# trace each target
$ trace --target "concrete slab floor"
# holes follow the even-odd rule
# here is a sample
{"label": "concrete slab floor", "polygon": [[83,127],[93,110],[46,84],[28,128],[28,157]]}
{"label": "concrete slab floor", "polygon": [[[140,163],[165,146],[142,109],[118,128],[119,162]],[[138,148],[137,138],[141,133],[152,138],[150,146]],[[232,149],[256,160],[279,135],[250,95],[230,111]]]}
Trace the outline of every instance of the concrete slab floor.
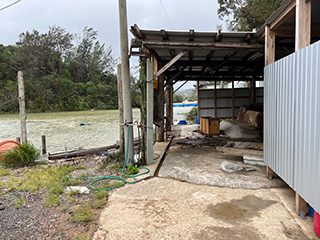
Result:
{"label": "concrete slab floor", "polygon": [[100,218],[100,226],[93,239],[127,239],[176,239],[197,239],[201,240],[212,239],[230,240],[237,239],[296,239],[303,240],[308,239],[276,194],[267,189],[234,189],[192,184],[171,179],[154,178],[132,185],[128,185],[113,192],[109,199],[107,208],[102,211]]}

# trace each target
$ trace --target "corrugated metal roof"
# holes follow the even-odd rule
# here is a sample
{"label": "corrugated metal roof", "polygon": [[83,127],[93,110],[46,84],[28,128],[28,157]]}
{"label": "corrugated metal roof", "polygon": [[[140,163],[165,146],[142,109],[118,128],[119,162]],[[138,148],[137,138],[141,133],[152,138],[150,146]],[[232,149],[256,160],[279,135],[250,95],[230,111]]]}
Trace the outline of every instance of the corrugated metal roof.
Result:
{"label": "corrugated metal roof", "polygon": [[294,1],[292,0],[284,0],[279,8],[269,17],[267,19],[264,25],[259,28],[256,34],[259,36],[264,32],[265,28],[266,25],[271,24],[285,9]]}

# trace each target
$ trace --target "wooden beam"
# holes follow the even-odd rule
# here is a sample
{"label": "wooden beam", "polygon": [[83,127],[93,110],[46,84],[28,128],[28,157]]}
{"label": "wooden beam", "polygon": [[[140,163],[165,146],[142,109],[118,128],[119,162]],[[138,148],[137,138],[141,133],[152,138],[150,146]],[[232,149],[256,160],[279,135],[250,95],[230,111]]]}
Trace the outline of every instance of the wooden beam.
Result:
{"label": "wooden beam", "polygon": [[175,93],[181,88],[189,81],[187,80],[182,84],[181,84],[177,89],[173,91],[173,95]]}
{"label": "wooden beam", "polygon": [[177,55],[168,63],[163,67],[154,75],[154,79],[158,78],[162,73],[163,73],[177,61],[183,56],[186,54],[186,51],[183,51],[181,52]]}
{"label": "wooden beam", "polygon": [[218,116],[217,113],[218,115],[217,111],[218,107],[217,109],[217,83],[215,80],[214,91],[214,103],[215,107],[214,105],[215,118],[219,117]]}
{"label": "wooden beam", "polygon": [[174,80],[183,72],[186,67],[184,67],[177,72],[168,80],[166,82],[165,86],[166,86],[168,82],[172,82]]}
{"label": "wooden beam", "polygon": [[[279,15],[278,16],[270,25],[270,29],[273,30],[277,29],[280,26],[290,17],[294,14],[295,10],[296,4],[295,0],[291,2],[287,8]],[[302,0],[304,1],[306,0]]]}
{"label": "wooden beam", "polygon": [[164,41],[169,40],[168,34],[167,34],[166,30],[162,29],[163,30],[160,30],[163,42]]}
{"label": "wooden beam", "polygon": [[228,49],[245,50],[259,50],[263,49],[264,45],[261,43],[254,43],[232,42],[210,42],[206,43],[192,42],[176,42],[170,41],[166,42],[152,41],[144,40],[143,42],[143,46],[147,48],[154,49],[170,49],[191,50],[195,49],[202,50]]}
{"label": "wooden beam", "polygon": [[275,60],[275,36],[272,36],[270,33],[270,27],[271,26],[267,25],[265,27],[265,66],[266,66],[274,62]]}
{"label": "wooden beam", "polygon": [[189,34],[189,42],[195,41],[194,40],[194,30],[192,29],[190,29]]}
{"label": "wooden beam", "polygon": [[145,36],[144,35],[139,28],[137,24],[133,24],[135,25],[131,26],[130,30],[135,37],[141,39],[145,39]]}
{"label": "wooden beam", "polygon": [[199,123],[201,118],[200,111],[200,103],[199,98],[200,100],[199,91],[199,81],[197,81],[197,101],[198,105],[197,112],[198,117],[198,121]]}
{"label": "wooden beam", "polygon": [[160,120],[160,126],[156,126],[156,138],[157,142],[163,142],[164,140],[164,76],[163,74],[159,76],[158,84],[159,84],[157,91],[158,93],[157,103],[158,107],[158,117]]}
{"label": "wooden beam", "polygon": [[235,117],[235,101],[234,86],[234,81],[232,81],[232,118],[234,121]]}
{"label": "wooden beam", "polygon": [[296,20],[295,29],[296,33],[295,36],[295,47],[296,51],[297,51],[309,45],[310,45],[311,37],[311,1],[306,2],[305,0],[296,0]]}
{"label": "wooden beam", "polygon": [[215,37],[215,41],[217,42],[222,40],[221,29],[219,29]]}
{"label": "wooden beam", "polygon": [[189,61],[193,61],[193,50],[189,50],[188,53],[188,55]]}
{"label": "wooden beam", "polygon": [[279,30],[275,29],[277,30],[270,30],[270,35],[272,36],[287,37],[294,37],[295,35],[295,31],[293,30]]}

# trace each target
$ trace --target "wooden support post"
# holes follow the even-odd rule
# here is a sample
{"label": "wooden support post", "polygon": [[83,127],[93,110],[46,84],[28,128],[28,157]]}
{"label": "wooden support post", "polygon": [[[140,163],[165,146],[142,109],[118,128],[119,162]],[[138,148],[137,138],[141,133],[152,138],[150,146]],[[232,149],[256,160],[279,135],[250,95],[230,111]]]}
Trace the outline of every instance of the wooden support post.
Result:
{"label": "wooden support post", "polygon": [[172,119],[173,118],[172,113],[172,81],[168,82],[167,81],[166,90],[166,131],[171,131]]}
{"label": "wooden support post", "polygon": [[234,86],[234,81],[232,81],[232,120],[235,120],[235,101]]}
{"label": "wooden support post", "polygon": [[270,34],[270,25],[266,25],[265,28],[265,66],[266,66],[274,62],[275,60],[275,36]]}
{"label": "wooden support post", "polygon": [[124,126],[120,123],[124,123],[123,114],[123,102],[122,85],[122,81],[121,68],[121,64],[118,64],[117,67],[117,77],[118,95],[118,101],[119,119],[120,127],[119,131],[120,137],[119,144],[120,142],[120,153],[124,154]]}
{"label": "wooden support post", "polygon": [[42,154],[46,154],[47,150],[46,149],[46,136],[44,135],[41,136],[42,140]]}
{"label": "wooden support post", "polygon": [[146,85],[147,97],[147,151],[146,158],[147,165],[149,165],[153,163],[153,108],[154,104],[153,97],[153,64],[151,61],[147,61],[147,66],[146,64],[147,70],[147,81]]}
{"label": "wooden support post", "polygon": [[156,141],[161,142],[165,141],[164,140],[164,74],[163,74],[159,76],[158,81],[158,99],[157,97],[158,103],[158,118],[161,119],[161,125],[156,127]]}
{"label": "wooden support post", "polygon": [[18,71],[18,81],[19,99],[19,106],[20,114],[21,132],[21,143],[23,144],[27,142],[27,134],[26,123],[26,119],[25,100],[24,84],[23,73],[22,71]]}
{"label": "wooden support post", "polygon": [[[311,35],[311,0],[310,1],[302,0],[296,0],[296,13],[295,34],[295,51],[297,51],[310,45]],[[305,216],[307,212],[307,204],[303,198],[297,193],[296,194],[296,213],[301,216]]]}
{"label": "wooden support post", "polygon": [[307,1],[305,0],[296,0],[296,10],[295,39],[295,51],[297,51],[309,45],[310,45],[311,35],[311,0]]}
{"label": "wooden support post", "polygon": [[200,107],[199,92],[199,81],[197,81],[197,101],[198,105],[197,109],[198,121],[200,124],[200,117],[201,119],[200,112]]}
{"label": "wooden support post", "polygon": [[214,106],[215,116],[213,117],[218,118],[217,107],[217,83],[215,80],[214,85],[215,83],[214,94]]}

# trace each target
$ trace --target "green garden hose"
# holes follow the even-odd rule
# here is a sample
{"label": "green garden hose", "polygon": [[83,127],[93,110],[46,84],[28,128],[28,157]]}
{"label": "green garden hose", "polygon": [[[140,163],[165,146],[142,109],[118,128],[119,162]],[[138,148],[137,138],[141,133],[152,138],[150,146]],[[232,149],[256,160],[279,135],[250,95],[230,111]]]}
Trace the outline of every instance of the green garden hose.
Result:
{"label": "green garden hose", "polygon": [[[73,179],[86,179],[93,180],[89,185],[91,189],[101,191],[108,191],[117,188],[121,187],[128,183],[129,184],[135,184],[137,181],[136,177],[144,175],[150,172],[150,171],[151,170],[146,167],[138,167],[138,169],[145,169],[148,171],[138,174],[134,175],[130,174],[130,175],[124,173],[125,168],[127,164],[128,156],[129,144],[129,140],[130,130],[131,126],[128,126],[128,127],[127,148],[124,165],[122,169],[122,175],[125,177],[129,178],[133,178],[134,180],[133,182],[129,181],[122,177],[114,175],[106,176],[94,177],[90,177],[72,178]],[[104,179],[115,180],[121,180],[123,183],[121,185],[103,189],[104,188],[97,188],[93,186],[93,184],[99,181],[106,180]]]}

